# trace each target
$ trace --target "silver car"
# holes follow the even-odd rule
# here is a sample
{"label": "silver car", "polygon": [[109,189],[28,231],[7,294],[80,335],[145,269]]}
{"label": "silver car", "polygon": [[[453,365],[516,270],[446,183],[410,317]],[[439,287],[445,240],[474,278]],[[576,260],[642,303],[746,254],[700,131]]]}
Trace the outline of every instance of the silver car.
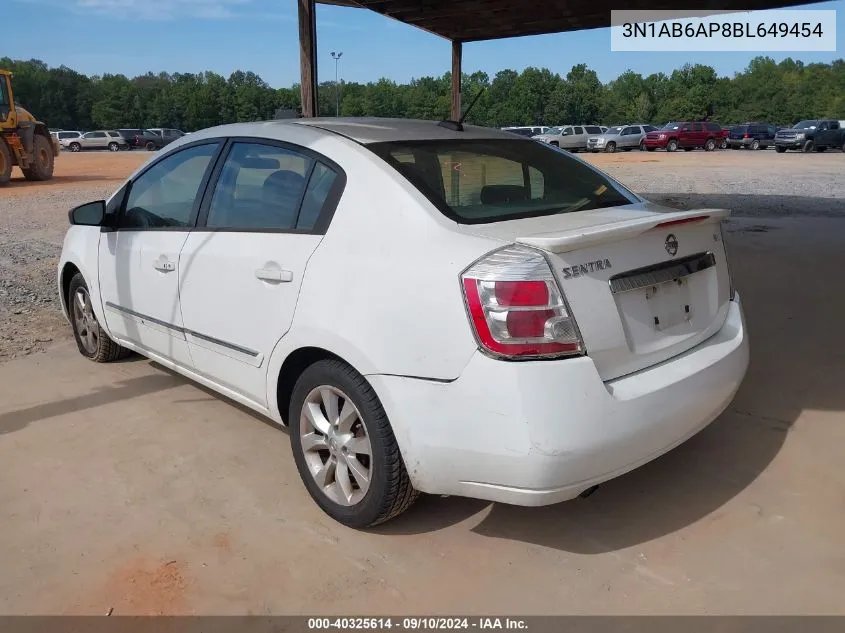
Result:
{"label": "silver car", "polygon": [[603,134],[596,136],[591,136],[587,141],[587,150],[594,152],[604,151],[613,153],[618,150],[629,151],[636,148],[644,149],[643,142],[648,132],[652,131],[656,131],[656,127],[646,124],[629,124],[610,128]]}
{"label": "silver car", "polygon": [[78,138],[68,140],[66,147],[73,152],[78,152],[84,150],[107,149],[115,152],[129,147],[128,142],[116,131],[101,130],[97,131],[87,132]]}
{"label": "silver car", "polygon": [[586,126],[568,125],[550,128],[546,133],[532,137],[533,139],[575,152],[587,149],[587,140],[590,136],[601,135],[602,132],[600,127],[590,125]]}

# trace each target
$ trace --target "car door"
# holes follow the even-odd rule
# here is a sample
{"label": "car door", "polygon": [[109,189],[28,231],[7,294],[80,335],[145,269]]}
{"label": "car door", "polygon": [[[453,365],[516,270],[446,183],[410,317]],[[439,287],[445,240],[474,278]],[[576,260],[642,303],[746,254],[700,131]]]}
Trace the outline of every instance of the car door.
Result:
{"label": "car door", "polygon": [[623,147],[628,148],[639,145],[639,141],[641,136],[640,128],[635,126],[630,126],[623,129],[620,135],[620,146]]}
{"label": "car door", "polygon": [[320,243],[345,180],[339,167],[309,150],[276,141],[257,139],[235,139],[229,143],[204,201],[198,226],[187,238],[179,258],[180,296],[184,327],[195,371],[262,407],[267,407],[267,365],[273,349],[290,327],[308,259]]}
{"label": "car door", "polygon": [[105,147],[104,141],[106,137],[104,132],[88,132],[81,137],[80,142],[83,148],[88,149],[97,149]]}
{"label": "car door", "polygon": [[703,146],[706,138],[707,132],[703,124],[701,123],[692,123],[690,131],[687,135],[687,140],[684,146],[687,147],[696,147]]}
{"label": "car door", "polygon": [[826,147],[835,148],[839,148],[840,144],[839,140],[840,128],[838,121],[827,121],[828,127],[825,143]]}
{"label": "car door", "polygon": [[186,146],[154,162],[128,184],[120,208],[112,222],[112,230],[105,233],[100,241],[99,270],[101,294],[107,327],[114,338],[131,343],[146,353],[188,368],[192,365],[185,337],[179,303],[178,270],[179,253],[195,223],[202,194],[222,143],[218,140],[208,140]]}

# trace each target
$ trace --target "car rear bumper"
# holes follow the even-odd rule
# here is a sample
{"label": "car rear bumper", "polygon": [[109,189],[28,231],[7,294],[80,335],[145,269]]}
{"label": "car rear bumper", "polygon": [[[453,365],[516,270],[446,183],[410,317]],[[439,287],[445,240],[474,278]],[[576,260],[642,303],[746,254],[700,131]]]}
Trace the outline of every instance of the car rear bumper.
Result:
{"label": "car rear bumper", "polygon": [[597,484],[621,475],[672,449],[705,427],[729,406],[746,372],[749,354],[743,314],[738,296],[731,304],[726,321],[718,333],[696,347],[664,363],[606,383],[601,381],[590,357],[542,362],[510,362],[495,360],[477,352],[457,380],[443,383],[398,376],[368,375],[390,418],[414,487],[427,493],[459,495],[525,506],[545,505],[571,499]]}

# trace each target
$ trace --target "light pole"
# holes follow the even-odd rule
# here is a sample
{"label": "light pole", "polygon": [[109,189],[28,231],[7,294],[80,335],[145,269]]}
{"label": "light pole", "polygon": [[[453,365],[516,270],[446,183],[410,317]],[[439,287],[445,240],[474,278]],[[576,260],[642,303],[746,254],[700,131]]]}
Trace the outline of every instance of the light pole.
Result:
{"label": "light pole", "polygon": [[332,51],[331,54],[332,58],[335,60],[336,72],[335,82],[336,102],[336,116],[339,116],[339,92],[338,73],[338,69],[339,61],[343,54],[342,52],[338,52]]}

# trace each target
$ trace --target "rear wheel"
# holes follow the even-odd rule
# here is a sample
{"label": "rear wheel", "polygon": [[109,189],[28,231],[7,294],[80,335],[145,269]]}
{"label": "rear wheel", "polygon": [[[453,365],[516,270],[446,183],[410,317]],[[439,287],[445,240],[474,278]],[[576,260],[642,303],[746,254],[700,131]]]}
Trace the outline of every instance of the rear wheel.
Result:
{"label": "rear wheel", "polygon": [[606,147],[606,152],[610,153],[614,153],[616,150],[616,143],[614,142],[609,142]]}
{"label": "rear wheel", "polygon": [[116,152],[120,151],[120,147],[118,143],[114,142],[113,142],[108,145],[108,147],[109,151]]}
{"label": "rear wheel", "polygon": [[293,390],[289,416],[291,447],[298,470],[308,492],[323,511],[337,521],[352,528],[363,528],[379,524],[397,516],[409,508],[418,495],[412,486],[387,416],[377,396],[367,381],[355,370],[339,360],[324,360],[311,365],[302,373]]}
{"label": "rear wheel", "polygon": [[705,144],[704,147],[705,151],[709,151],[707,152],[714,151],[716,148],[716,144],[714,139],[708,139]]}
{"label": "rear wheel", "polygon": [[87,358],[95,362],[111,362],[127,357],[131,352],[110,339],[98,322],[93,309],[88,287],[81,273],[77,273],[70,282],[67,300],[67,305],[74,335],[80,353]]}
{"label": "rear wheel", "polygon": [[80,152],[82,148],[81,149],[81,144],[74,142],[75,143],[70,143],[68,147],[71,152]]}
{"label": "rear wheel", "polygon": [[36,134],[34,138],[33,147],[33,161],[30,167],[22,170],[24,175],[27,180],[36,181],[45,181],[52,178],[54,169],[54,157],[50,141],[41,134]]}
{"label": "rear wheel", "polygon": [[669,152],[675,152],[678,148],[678,144],[677,140],[672,139],[667,143],[666,150]]}
{"label": "rear wheel", "polygon": [[10,181],[11,177],[12,165],[11,152],[4,139],[0,136],[0,185],[5,185]]}
{"label": "rear wheel", "polygon": [[760,145],[759,140],[755,139],[756,140],[753,140],[750,146],[751,150],[756,150],[760,149]]}

